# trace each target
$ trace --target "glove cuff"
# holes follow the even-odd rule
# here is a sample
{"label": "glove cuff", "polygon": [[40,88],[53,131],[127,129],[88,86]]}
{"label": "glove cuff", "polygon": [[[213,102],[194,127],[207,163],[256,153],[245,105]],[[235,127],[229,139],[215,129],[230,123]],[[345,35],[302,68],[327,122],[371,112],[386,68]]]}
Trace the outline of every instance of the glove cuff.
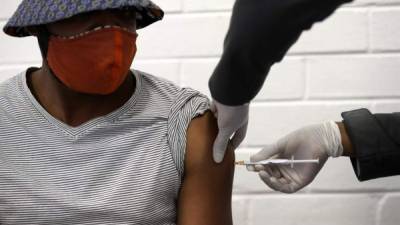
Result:
{"label": "glove cuff", "polygon": [[327,154],[331,157],[335,158],[336,157],[342,156],[343,152],[343,147],[341,138],[341,134],[338,125],[333,121],[329,121],[324,123],[323,124],[323,128],[325,132],[324,133],[326,134]]}

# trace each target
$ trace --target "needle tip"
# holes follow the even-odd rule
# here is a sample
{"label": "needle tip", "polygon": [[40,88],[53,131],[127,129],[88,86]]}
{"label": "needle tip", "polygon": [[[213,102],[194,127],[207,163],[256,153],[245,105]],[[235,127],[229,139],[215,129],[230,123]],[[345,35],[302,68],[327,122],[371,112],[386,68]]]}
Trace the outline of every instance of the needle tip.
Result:
{"label": "needle tip", "polygon": [[236,160],[235,165],[245,165],[245,162],[243,161],[237,161]]}

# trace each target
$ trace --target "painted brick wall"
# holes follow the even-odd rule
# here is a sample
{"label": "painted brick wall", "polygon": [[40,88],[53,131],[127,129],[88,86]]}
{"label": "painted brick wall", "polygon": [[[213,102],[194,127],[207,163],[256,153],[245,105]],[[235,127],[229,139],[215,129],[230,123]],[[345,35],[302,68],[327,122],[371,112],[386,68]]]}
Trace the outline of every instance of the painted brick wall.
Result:
{"label": "painted brick wall", "polygon": [[[339,120],[341,111],[365,107],[375,112],[400,111],[400,0],[359,0],[340,9],[324,23],[315,25],[312,31],[305,33],[281,63],[273,67],[264,87],[251,106],[251,118],[248,136],[241,148],[237,152],[237,158],[244,159],[264,145],[301,126],[328,120]],[[233,201],[235,224],[243,225],[273,225],[277,224],[294,225],[298,224],[387,225],[399,224],[400,218],[398,211],[400,204],[400,177],[394,177],[359,183],[353,173],[349,160],[345,158],[339,158],[328,162],[313,184],[297,194],[287,195],[274,193],[259,180],[257,174],[248,173],[242,167],[236,170]],[[209,95],[207,81],[222,51],[222,43],[229,21],[233,0],[154,0],[168,12],[164,20],[144,30],[139,31],[139,52],[133,67],[167,78],[183,86],[191,86]],[[35,38],[16,39],[0,34],[0,81],[4,80],[29,66],[40,65],[40,55]],[[2,0],[0,11],[0,26],[2,26],[15,9],[20,0]]]}

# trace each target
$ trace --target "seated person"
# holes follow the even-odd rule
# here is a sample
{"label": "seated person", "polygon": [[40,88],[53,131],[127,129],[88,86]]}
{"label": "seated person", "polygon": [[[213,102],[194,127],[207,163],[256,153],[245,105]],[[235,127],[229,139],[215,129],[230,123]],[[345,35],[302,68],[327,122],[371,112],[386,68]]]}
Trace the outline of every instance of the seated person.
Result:
{"label": "seated person", "polygon": [[0,85],[0,224],[134,224],[225,225],[232,224],[231,209],[231,194],[234,166],[234,151],[229,151],[222,164],[214,164],[212,156],[212,145],[217,132],[216,120],[210,111],[208,99],[197,91],[178,87],[167,81],[139,71],[129,69],[136,51],[136,28],[141,28],[162,18],[163,11],[148,0],[136,1],[129,0],[93,1],[76,0],[64,1],[40,1],[24,0],[3,31],[12,36],[34,36],[38,38],[43,60],[41,68],[30,68]]}

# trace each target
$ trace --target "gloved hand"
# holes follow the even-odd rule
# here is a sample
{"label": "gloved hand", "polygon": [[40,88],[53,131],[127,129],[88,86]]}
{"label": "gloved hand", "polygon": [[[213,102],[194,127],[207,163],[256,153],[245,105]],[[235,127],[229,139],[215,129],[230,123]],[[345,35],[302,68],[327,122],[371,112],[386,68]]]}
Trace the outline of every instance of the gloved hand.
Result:
{"label": "gloved hand", "polygon": [[295,159],[315,159],[319,158],[319,164],[294,164],[293,168],[289,165],[282,165],[248,166],[247,169],[251,171],[259,171],[260,178],[271,188],[277,191],[288,193],[292,193],[298,191],[312,182],[329,157],[340,157],[343,153],[343,149],[339,127],[335,122],[331,121],[321,124],[308,126],[295,131],[284,137],[275,143],[266,147],[256,154],[251,157],[250,161],[255,162],[272,158],[280,158],[291,159],[293,155]]}
{"label": "gloved hand", "polygon": [[215,100],[212,101],[211,109],[217,119],[219,130],[218,134],[214,143],[213,150],[213,157],[215,162],[219,164],[223,160],[228,143],[230,141],[230,137],[232,137],[231,143],[234,149],[236,149],[244,139],[246,135],[248,124],[249,104],[246,104],[238,106],[228,106],[220,103]]}

